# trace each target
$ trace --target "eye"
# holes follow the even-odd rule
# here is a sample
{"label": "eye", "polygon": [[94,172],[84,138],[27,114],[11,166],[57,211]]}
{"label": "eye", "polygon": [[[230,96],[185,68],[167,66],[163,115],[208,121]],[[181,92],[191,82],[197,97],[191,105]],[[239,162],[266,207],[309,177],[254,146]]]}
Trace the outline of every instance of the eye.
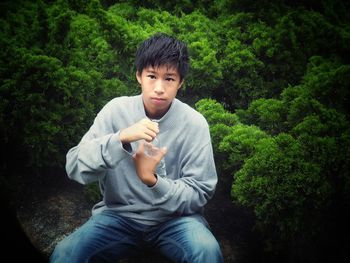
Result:
{"label": "eye", "polygon": [[155,75],[151,74],[147,75],[147,77],[151,79],[155,79],[156,78]]}
{"label": "eye", "polygon": [[173,78],[168,77],[168,78],[165,79],[168,81],[175,81],[175,79]]}

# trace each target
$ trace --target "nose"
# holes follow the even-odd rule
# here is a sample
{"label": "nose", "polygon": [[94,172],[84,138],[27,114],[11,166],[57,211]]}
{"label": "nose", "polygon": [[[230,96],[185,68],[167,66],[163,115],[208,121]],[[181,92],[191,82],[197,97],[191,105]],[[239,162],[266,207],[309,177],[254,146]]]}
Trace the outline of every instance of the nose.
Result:
{"label": "nose", "polygon": [[162,81],[160,80],[158,80],[155,84],[154,91],[155,93],[160,94],[164,93],[164,86]]}

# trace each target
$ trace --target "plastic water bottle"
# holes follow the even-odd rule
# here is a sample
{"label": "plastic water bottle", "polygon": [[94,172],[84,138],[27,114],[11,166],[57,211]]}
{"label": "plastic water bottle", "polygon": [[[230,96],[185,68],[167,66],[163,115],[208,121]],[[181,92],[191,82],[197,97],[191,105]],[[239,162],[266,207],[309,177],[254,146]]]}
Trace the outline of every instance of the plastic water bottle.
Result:
{"label": "plastic water bottle", "polygon": [[[149,142],[145,142],[144,146],[145,150],[145,154],[146,154],[149,156],[153,156],[157,154],[161,147],[160,144],[159,140],[156,138],[154,138],[152,142],[148,143]],[[156,174],[159,176],[164,177],[162,178],[166,177],[166,167],[164,157],[163,157],[159,163],[156,169]]]}

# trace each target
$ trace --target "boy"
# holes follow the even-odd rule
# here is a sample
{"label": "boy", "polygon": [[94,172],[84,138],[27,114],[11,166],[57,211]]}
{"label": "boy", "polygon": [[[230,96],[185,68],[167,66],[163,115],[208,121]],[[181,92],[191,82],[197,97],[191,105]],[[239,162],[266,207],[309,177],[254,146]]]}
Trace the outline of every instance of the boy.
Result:
{"label": "boy", "polygon": [[[69,178],[84,184],[98,180],[104,199],[92,208],[92,217],[76,231],[59,243],[50,258],[50,262],[116,262],[122,258],[134,256],[141,250],[156,249],[168,258],[176,262],[223,262],[222,255],[217,241],[210,231],[206,222],[202,215],[204,205],[213,196],[217,182],[217,177],[208,125],[203,116],[187,105],[175,98],[189,69],[189,60],[187,48],[184,43],[164,34],[156,34],[143,42],[136,53],[136,77],[143,92],[137,96],[116,98],[107,103],[96,117],[93,124],[78,145],[69,150],[67,154],[66,170]],[[151,145],[157,141],[158,145]]]}

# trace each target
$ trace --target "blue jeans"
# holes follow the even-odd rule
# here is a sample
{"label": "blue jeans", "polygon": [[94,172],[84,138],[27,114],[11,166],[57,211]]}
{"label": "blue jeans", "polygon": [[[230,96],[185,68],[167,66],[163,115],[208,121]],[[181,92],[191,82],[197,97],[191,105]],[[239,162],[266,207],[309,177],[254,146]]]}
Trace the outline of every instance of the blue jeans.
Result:
{"label": "blue jeans", "polygon": [[104,262],[116,262],[120,259],[135,256],[141,251],[148,250],[154,251],[155,249],[174,262],[188,262],[209,263],[224,262],[219,245],[217,241],[208,228],[205,220],[199,216],[178,217],[156,226],[150,226],[141,224],[127,218],[119,216],[115,211],[107,210],[99,214],[95,214],[83,225],[70,235],[58,243],[50,258],[50,262],[55,263],[61,262],[63,263]]}

